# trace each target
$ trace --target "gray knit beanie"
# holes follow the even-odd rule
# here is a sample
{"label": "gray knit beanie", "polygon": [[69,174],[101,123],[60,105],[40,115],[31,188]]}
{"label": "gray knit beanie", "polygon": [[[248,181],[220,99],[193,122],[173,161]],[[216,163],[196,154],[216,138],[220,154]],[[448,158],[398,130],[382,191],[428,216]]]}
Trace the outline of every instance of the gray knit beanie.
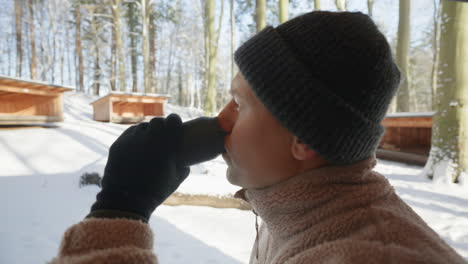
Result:
{"label": "gray knit beanie", "polygon": [[288,129],[311,148],[333,164],[339,165],[350,164],[368,158],[375,152],[384,130],[381,122],[398,87],[400,79],[400,73],[393,60],[389,45],[384,36],[366,14],[351,12],[336,12],[314,11],[295,18],[274,28],[267,27],[247,41],[235,52],[235,60],[241,72],[260,100],[273,115]]}

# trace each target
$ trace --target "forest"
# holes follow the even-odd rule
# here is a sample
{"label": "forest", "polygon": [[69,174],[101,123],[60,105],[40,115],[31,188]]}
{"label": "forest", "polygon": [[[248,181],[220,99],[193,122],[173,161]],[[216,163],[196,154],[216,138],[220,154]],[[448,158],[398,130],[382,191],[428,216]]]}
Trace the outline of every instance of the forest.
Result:
{"label": "forest", "polygon": [[407,112],[434,112],[431,155],[425,170],[431,179],[438,170],[450,174],[453,181],[458,182],[459,175],[465,175],[468,167],[468,135],[467,131],[468,75],[468,4],[461,1],[435,0],[431,1],[403,0],[220,0],[20,0],[11,1],[2,0],[0,39],[0,75],[40,81],[74,87],[76,91],[100,96],[113,92],[129,92],[147,94],[167,94],[171,96],[170,103],[204,110],[207,115],[214,115],[230,98],[228,90],[236,69],[232,54],[239,45],[267,25],[275,26],[305,12],[319,10],[363,12],[371,16],[388,39],[403,77],[400,87],[388,113]]}

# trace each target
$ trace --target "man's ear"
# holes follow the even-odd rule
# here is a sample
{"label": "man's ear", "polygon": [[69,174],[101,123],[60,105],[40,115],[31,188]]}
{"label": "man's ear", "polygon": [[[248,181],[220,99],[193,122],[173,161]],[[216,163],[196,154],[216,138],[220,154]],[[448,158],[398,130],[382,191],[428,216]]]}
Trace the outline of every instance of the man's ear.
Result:
{"label": "man's ear", "polygon": [[294,135],[293,140],[291,146],[291,152],[295,159],[300,160],[310,160],[314,158],[317,154],[304,143],[299,139],[295,136]]}

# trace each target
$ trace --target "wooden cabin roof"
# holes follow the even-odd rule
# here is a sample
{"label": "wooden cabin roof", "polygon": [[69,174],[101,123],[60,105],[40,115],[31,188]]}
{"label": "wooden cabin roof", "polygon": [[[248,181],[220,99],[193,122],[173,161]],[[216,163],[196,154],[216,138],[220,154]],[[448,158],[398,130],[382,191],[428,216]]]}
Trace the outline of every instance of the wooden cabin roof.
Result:
{"label": "wooden cabin roof", "polygon": [[51,84],[45,82],[29,80],[11,77],[4,76],[0,76],[0,94],[9,92],[14,93],[19,93],[39,95],[48,96],[55,96],[60,93],[74,90],[74,88],[70,87]]}
{"label": "wooden cabin roof", "polygon": [[170,98],[170,96],[165,94],[155,94],[149,93],[145,94],[141,93],[126,93],[116,92],[112,92],[107,95],[100,98],[90,103],[92,105],[99,103],[105,100],[109,99],[113,101],[127,102],[142,103],[148,103],[163,102],[168,100],[166,99]]}
{"label": "wooden cabin roof", "polygon": [[385,127],[400,127],[427,128],[431,128],[433,124],[433,116],[435,112],[404,112],[400,113],[396,113],[390,114],[386,116],[382,123]]}

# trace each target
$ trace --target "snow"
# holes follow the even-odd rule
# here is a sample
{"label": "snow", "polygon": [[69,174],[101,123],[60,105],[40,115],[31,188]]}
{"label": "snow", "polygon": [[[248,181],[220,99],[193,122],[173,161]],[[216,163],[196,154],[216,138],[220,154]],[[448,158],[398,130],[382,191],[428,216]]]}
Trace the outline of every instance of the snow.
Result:
{"label": "snow", "polygon": [[[129,125],[96,122],[92,120],[92,109],[89,103],[97,99],[97,97],[72,92],[65,95],[65,122],[41,127],[23,127],[0,129],[0,201],[0,211],[4,213],[0,221],[0,263],[17,263],[21,264],[46,262],[56,255],[62,234],[69,226],[80,221],[87,213],[99,188],[95,186],[78,187],[79,177],[85,172],[97,172],[101,174],[106,162],[109,146]],[[247,263],[255,235],[255,219],[252,212],[233,209],[217,209],[206,207],[182,206],[160,206],[149,222],[155,233],[155,250],[162,263]],[[421,176],[424,168],[379,160],[376,170],[387,176],[398,193],[434,230],[463,256],[468,259],[468,184],[461,185],[439,182],[435,183]],[[219,157],[211,161],[192,167],[192,174],[179,188],[178,192],[194,194],[225,195],[232,194],[240,188],[228,184],[224,176],[227,164]],[[185,108],[167,104],[166,113],[178,112],[184,121],[203,115],[201,110]]]}
{"label": "snow", "polygon": [[389,118],[398,117],[433,117],[435,113],[436,112],[399,112],[395,113],[391,113],[386,115],[386,117],[391,117]]}

